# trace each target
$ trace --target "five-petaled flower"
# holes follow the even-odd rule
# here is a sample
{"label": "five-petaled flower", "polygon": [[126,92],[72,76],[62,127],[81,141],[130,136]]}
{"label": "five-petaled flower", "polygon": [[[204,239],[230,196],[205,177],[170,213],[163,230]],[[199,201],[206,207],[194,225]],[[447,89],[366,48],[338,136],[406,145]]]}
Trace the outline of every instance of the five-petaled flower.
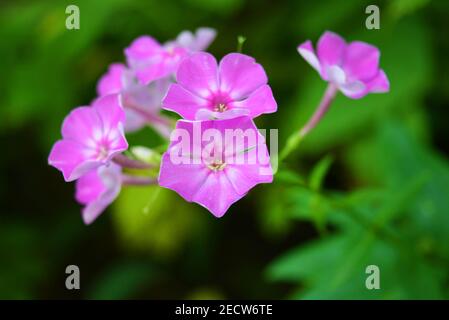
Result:
{"label": "five-petaled flower", "polygon": [[120,94],[121,102],[126,114],[125,130],[128,132],[139,130],[147,124],[151,126],[164,136],[168,136],[171,129],[166,119],[160,115],[162,99],[166,94],[170,81],[168,78],[163,78],[153,81],[146,85],[141,84],[135,77],[134,72],[121,63],[115,63],[110,65],[107,73],[102,76],[98,82],[97,87],[97,92],[99,97],[111,94]]}
{"label": "five-petaled flower", "polygon": [[163,156],[159,176],[159,185],[174,190],[189,202],[195,202],[207,208],[214,216],[219,217],[223,216],[230,206],[247,194],[249,190],[259,183],[272,183],[273,174],[264,137],[260,134],[251,118],[247,116],[232,119],[192,121],[180,120],[172,134],[170,146]]}
{"label": "five-petaled flower", "polygon": [[176,40],[168,42],[162,45],[153,38],[149,36],[142,36],[133,41],[129,47],[125,49],[125,53],[128,65],[135,73],[137,78],[143,84],[147,84],[152,81],[158,79],[168,76],[174,73],[182,59],[192,52],[199,51],[206,49],[215,37],[216,33],[214,29],[206,28],[200,28],[196,31],[195,35],[188,31],[182,32]]}
{"label": "five-petaled flower", "polygon": [[124,151],[128,148],[128,144],[124,134],[123,126],[125,119],[125,114],[120,104],[119,95],[107,95],[96,100],[91,107],[79,107],[73,110],[64,120],[61,131],[63,139],[56,142],[51,151],[48,160],[49,164],[60,170],[63,174],[65,181],[72,181],[77,179],[92,170],[104,165],[108,164],[115,155]]}
{"label": "five-petaled flower", "polygon": [[389,81],[384,71],[379,66],[380,51],[375,47],[362,41],[357,41],[346,43],[345,40],[335,33],[327,31],[320,38],[317,45],[317,52],[314,51],[311,41],[309,40],[298,46],[298,51],[303,57],[313,68],[317,70],[321,77],[335,86],[346,96],[355,99],[361,98],[370,93],[383,93],[389,91]]}
{"label": "five-petaled flower", "polygon": [[277,105],[270,88],[267,84],[268,80],[265,72],[262,66],[256,62],[254,58],[238,53],[232,53],[225,56],[218,66],[216,60],[210,53],[201,52],[193,54],[181,62],[176,74],[177,83],[170,86],[166,96],[163,101],[163,108],[176,112],[186,120],[227,119],[245,115],[253,118],[265,113],[271,113],[277,111]]}
{"label": "five-petaled flower", "polygon": [[79,178],[76,182],[76,190],[75,197],[77,201],[85,206],[82,210],[82,217],[85,224],[90,224],[114,201],[120,192],[122,182],[121,179],[121,167],[114,163],[110,163],[109,165],[103,166],[91,171]]}

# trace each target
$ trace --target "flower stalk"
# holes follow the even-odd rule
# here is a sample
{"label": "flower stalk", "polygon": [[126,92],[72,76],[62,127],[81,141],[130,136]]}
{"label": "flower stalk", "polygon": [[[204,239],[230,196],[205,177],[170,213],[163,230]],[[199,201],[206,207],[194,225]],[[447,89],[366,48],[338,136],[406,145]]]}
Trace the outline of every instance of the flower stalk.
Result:
{"label": "flower stalk", "polygon": [[329,109],[331,104],[335,97],[338,89],[334,84],[330,83],[326,89],[322,98],[315,112],[305,125],[298,131],[297,131],[289,137],[284,148],[280,154],[279,161],[283,160],[287,157],[297,148],[304,138],[322,119]]}
{"label": "flower stalk", "polygon": [[116,154],[112,160],[117,164],[125,168],[132,169],[150,169],[154,167],[152,165],[139,160],[133,159],[130,158],[122,154]]}
{"label": "flower stalk", "polygon": [[140,176],[135,176],[124,174],[122,174],[122,184],[125,185],[132,185],[137,186],[152,185],[157,184],[157,180],[153,178]]}

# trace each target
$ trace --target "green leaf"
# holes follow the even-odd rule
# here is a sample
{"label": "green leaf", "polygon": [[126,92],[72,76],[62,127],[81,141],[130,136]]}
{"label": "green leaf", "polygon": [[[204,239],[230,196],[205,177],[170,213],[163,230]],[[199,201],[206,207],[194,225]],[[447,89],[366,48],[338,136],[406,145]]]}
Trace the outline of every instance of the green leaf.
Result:
{"label": "green leaf", "polygon": [[90,299],[109,299],[107,300],[129,299],[133,297],[139,290],[148,286],[150,282],[157,278],[157,273],[152,266],[146,263],[134,262],[129,261],[118,263],[110,267],[106,270],[102,272],[100,276],[96,278],[93,287],[89,290],[88,297]]}
{"label": "green leaf", "polygon": [[314,167],[309,177],[309,184],[310,188],[314,191],[319,192],[322,186],[323,182],[324,179],[329,169],[333,162],[333,157],[329,155],[327,155],[319,161]]}

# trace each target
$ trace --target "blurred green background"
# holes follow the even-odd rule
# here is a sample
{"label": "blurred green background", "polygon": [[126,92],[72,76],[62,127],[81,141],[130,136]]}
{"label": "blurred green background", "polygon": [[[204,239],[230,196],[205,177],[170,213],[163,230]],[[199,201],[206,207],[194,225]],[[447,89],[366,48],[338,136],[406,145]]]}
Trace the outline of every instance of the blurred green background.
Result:
{"label": "blurred green background", "polygon": [[[449,128],[447,121],[449,114],[449,2],[418,0],[374,1],[273,1],[211,0],[155,1],[112,0],[52,1],[15,1],[0,2],[0,137],[2,146],[0,196],[0,298],[74,298],[112,299],[153,298],[240,298],[447,299],[449,295]],[[183,30],[193,30],[201,26],[217,28],[218,36],[208,51],[219,57],[236,49],[238,34],[248,37],[243,52],[253,56],[265,67],[279,107],[278,113],[257,118],[259,128],[278,128],[281,148],[289,134],[303,124],[311,114],[326,86],[316,73],[296,52],[296,46],[309,38],[315,43],[324,30],[333,30],[349,40],[361,40],[373,43],[382,50],[381,64],[391,81],[391,93],[352,100],[339,94],[330,112],[294,155],[288,158],[272,185],[260,185],[235,205],[219,220],[197,205],[187,203],[173,192],[156,187],[124,189],[116,202],[91,226],[82,225],[79,206],[73,198],[74,185],[63,182],[61,174],[46,164],[51,144],[60,137],[59,129],[64,116],[74,107],[87,104],[95,97],[96,82],[111,62],[124,61],[123,50],[138,35],[149,34],[163,42],[173,38]],[[81,272],[81,291],[65,289],[65,267],[70,264],[79,265]],[[65,7],[74,3],[80,7],[81,29],[65,30]],[[380,5],[381,30],[367,30],[365,8],[370,4]],[[381,274],[381,290],[367,290],[365,267],[378,264]],[[149,146],[160,143],[151,129],[129,137],[130,141]]]}

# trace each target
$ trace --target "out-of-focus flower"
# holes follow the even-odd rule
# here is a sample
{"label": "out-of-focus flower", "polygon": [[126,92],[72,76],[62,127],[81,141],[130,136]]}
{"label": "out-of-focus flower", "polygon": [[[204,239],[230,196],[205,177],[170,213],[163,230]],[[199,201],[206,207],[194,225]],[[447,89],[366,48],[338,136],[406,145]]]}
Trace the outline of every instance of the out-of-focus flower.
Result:
{"label": "out-of-focus flower", "polygon": [[134,71],[137,78],[142,84],[147,84],[154,80],[172,75],[176,70],[181,60],[186,57],[189,53],[206,49],[213,40],[216,34],[215,30],[208,28],[201,28],[196,31],[195,35],[187,31],[182,32],[175,41],[170,41],[162,45],[152,37],[148,36],[142,36],[133,41],[129,47],[125,49],[125,53],[128,65]]}
{"label": "out-of-focus flower", "polygon": [[130,70],[123,64],[115,63],[110,65],[108,71],[100,79],[97,86],[97,92],[100,97],[107,94],[120,93],[122,102],[126,115],[125,130],[129,132],[135,131],[140,129],[146,124],[150,125],[164,136],[168,136],[171,128],[166,120],[160,114],[162,99],[165,95],[171,81],[167,78],[158,79],[146,85],[139,83],[133,74],[132,70]]}
{"label": "out-of-focus flower", "polygon": [[263,113],[271,113],[277,111],[277,105],[270,88],[267,84],[268,80],[265,72],[262,66],[256,62],[254,58],[240,53],[232,53],[225,56],[218,66],[216,59],[209,53],[202,52],[193,54],[182,61],[176,74],[177,83],[170,86],[166,96],[163,101],[163,108],[176,112],[184,118],[189,120],[220,119],[227,119],[245,115],[254,118]]}
{"label": "out-of-focus flower", "polygon": [[357,41],[346,43],[345,40],[335,33],[327,31],[319,38],[316,54],[313,48],[311,41],[309,40],[298,46],[298,51],[305,60],[315,69],[316,69],[322,78],[336,86],[343,94],[350,98],[357,99],[362,97],[369,93],[383,93],[389,91],[389,81],[384,71],[379,66],[380,51],[375,47],[362,41]]}
{"label": "out-of-focus flower", "polygon": [[93,103],[92,107],[79,107],[73,110],[64,120],[61,131],[63,139],[56,142],[51,151],[48,160],[49,164],[60,170],[63,174],[65,181],[73,181],[92,170],[109,163],[112,158],[115,155],[124,151],[129,147],[125,137],[123,127],[125,120],[125,114],[120,104],[119,96],[115,94],[105,96],[98,99]]}
{"label": "out-of-focus flower", "polygon": [[216,36],[216,31],[211,28],[198,28],[194,34],[189,31],[184,31],[179,34],[175,42],[179,45],[193,52],[206,50],[211,43],[212,43]]}
{"label": "out-of-focus flower", "polygon": [[107,73],[102,76],[98,82],[97,87],[97,93],[99,97],[111,94],[120,93],[125,90],[126,84],[126,80],[125,75],[127,70],[125,65],[120,63],[114,63],[109,66]]}
{"label": "out-of-focus flower", "polygon": [[76,191],[75,196],[76,200],[84,206],[82,210],[82,217],[85,224],[90,224],[114,201],[120,192],[121,186],[121,167],[111,162],[109,165],[100,167],[85,174],[76,181]]}
{"label": "out-of-focus flower", "polygon": [[272,183],[273,174],[264,137],[260,134],[250,117],[245,116],[236,118],[223,120],[188,121],[182,120],[178,121],[177,126],[172,135],[171,143],[167,151],[162,158],[159,176],[159,185],[174,190],[189,202],[196,202],[209,210],[214,216],[219,217],[223,216],[230,206],[247,194],[249,190],[259,183]]}

